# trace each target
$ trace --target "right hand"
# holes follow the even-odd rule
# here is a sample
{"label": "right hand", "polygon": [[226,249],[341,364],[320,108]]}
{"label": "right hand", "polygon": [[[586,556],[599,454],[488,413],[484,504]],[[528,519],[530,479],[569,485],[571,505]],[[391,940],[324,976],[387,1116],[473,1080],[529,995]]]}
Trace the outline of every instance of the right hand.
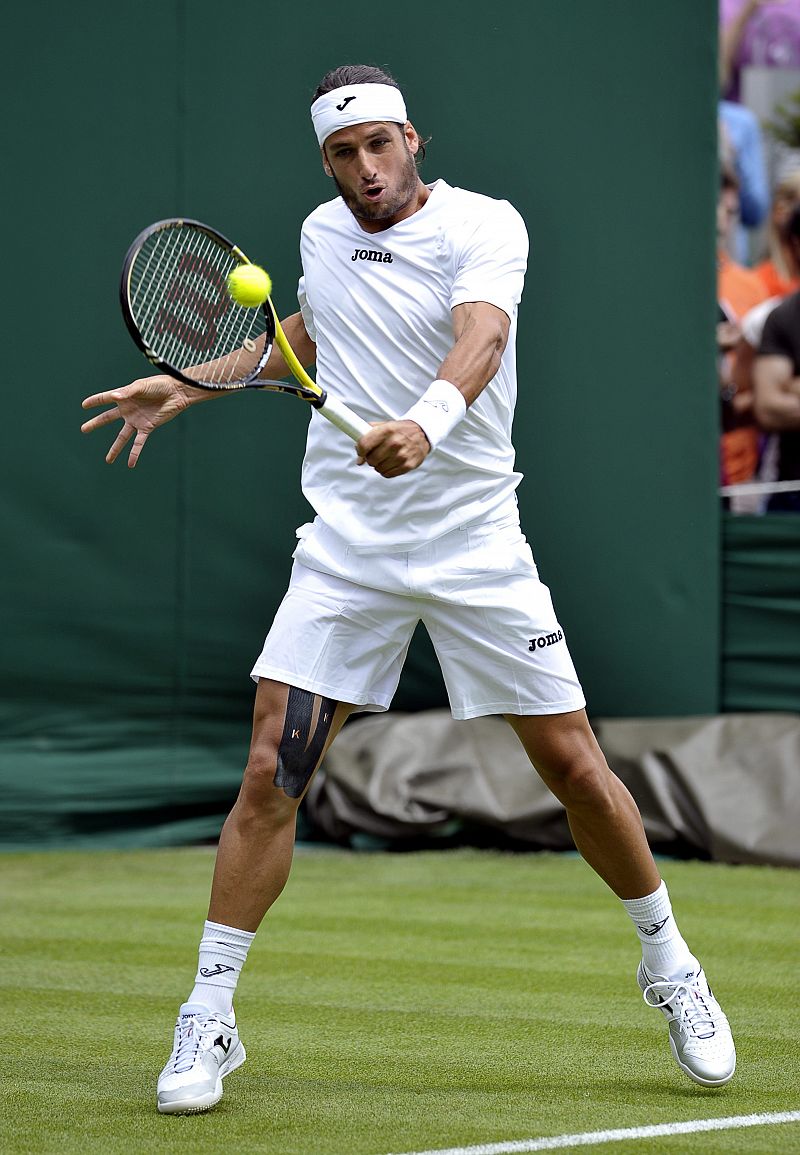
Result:
{"label": "right hand", "polygon": [[384,477],[391,478],[403,475],[419,467],[431,451],[431,445],[421,427],[414,420],[399,420],[376,423],[357,442],[357,465],[368,464]]}
{"label": "right hand", "polygon": [[109,463],[114,462],[133,437],[127,465],[134,468],[149,436],[159,426],[164,424],[195,403],[210,398],[213,394],[187,385],[166,375],[156,375],[137,380],[122,388],[92,395],[83,400],[82,408],[87,409],[103,405],[114,406],[84,422],[81,432],[87,433],[118,420],[123,420],[123,427],[110,447],[105,460]]}

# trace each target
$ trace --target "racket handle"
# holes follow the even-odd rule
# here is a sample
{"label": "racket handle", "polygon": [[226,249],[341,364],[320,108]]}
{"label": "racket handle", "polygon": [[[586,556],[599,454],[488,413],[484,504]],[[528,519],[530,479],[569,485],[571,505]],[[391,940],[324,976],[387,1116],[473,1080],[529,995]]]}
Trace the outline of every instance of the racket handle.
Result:
{"label": "racket handle", "polygon": [[321,405],[315,406],[318,411],[342,431],[356,442],[372,427],[366,421],[357,415],[346,405],[336,398],[328,395]]}

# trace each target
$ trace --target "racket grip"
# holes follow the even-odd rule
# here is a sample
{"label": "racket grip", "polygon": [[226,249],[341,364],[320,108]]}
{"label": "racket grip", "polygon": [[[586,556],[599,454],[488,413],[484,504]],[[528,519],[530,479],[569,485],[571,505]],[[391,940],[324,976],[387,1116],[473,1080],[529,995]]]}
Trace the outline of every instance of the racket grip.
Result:
{"label": "racket grip", "polygon": [[326,396],[322,404],[314,407],[326,418],[356,442],[372,427],[367,422],[357,415],[346,405],[335,397]]}

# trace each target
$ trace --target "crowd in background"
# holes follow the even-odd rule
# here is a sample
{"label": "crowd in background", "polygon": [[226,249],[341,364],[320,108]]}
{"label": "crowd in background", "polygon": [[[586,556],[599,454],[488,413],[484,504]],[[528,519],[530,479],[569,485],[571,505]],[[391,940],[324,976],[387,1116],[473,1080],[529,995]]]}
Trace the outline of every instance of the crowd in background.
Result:
{"label": "crowd in background", "polygon": [[800,0],[720,0],[719,190],[717,216],[718,281],[717,339],[721,414],[721,479],[723,486],[742,486],[742,490],[727,491],[726,503],[736,512],[800,511]]}

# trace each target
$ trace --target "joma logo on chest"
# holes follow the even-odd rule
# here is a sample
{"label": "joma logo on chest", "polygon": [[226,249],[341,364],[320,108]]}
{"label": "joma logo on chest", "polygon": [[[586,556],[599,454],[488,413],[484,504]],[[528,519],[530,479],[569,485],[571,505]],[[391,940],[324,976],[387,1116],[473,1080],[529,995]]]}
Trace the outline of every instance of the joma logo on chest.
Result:
{"label": "joma logo on chest", "polygon": [[380,263],[392,263],[392,257],[391,253],[377,250],[360,249],[356,248],[351,258],[352,262],[363,260]]}

